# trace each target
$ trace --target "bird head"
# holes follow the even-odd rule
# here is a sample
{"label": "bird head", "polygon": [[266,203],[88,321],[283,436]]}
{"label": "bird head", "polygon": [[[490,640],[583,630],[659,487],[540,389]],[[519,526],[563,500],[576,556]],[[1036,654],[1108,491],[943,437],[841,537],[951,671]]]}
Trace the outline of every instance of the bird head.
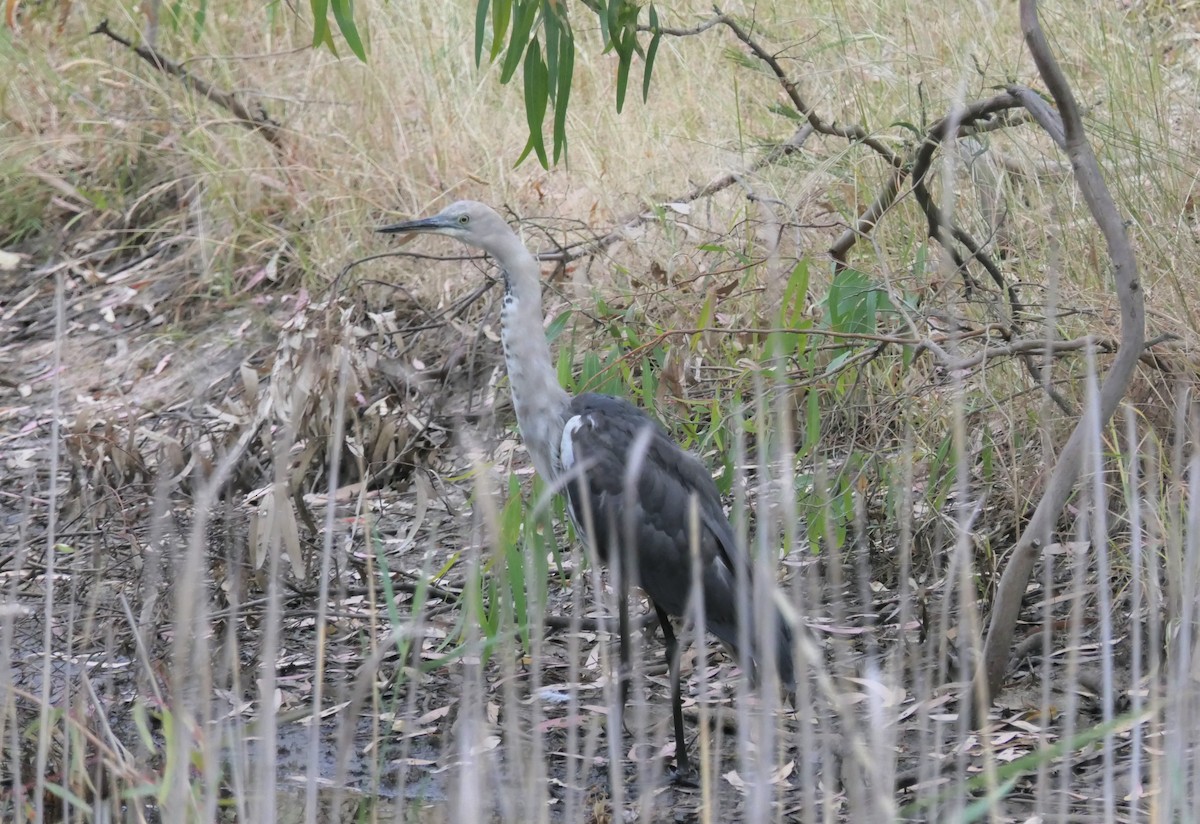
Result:
{"label": "bird head", "polygon": [[431,233],[452,237],[466,244],[491,252],[500,241],[511,235],[512,231],[498,213],[485,204],[473,201],[457,201],[433,216],[401,222],[378,228],[376,232],[396,234]]}

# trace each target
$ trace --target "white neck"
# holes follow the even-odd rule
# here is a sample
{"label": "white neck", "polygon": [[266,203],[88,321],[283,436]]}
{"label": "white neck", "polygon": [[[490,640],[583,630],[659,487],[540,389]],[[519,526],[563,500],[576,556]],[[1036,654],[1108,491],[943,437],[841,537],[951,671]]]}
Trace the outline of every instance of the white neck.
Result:
{"label": "white neck", "polygon": [[559,454],[561,434],[570,397],[559,385],[543,325],[543,311],[537,262],[514,234],[506,256],[514,272],[504,271],[506,292],[501,313],[501,336],[514,406],[521,435],[537,471],[546,482],[552,482],[560,472]]}

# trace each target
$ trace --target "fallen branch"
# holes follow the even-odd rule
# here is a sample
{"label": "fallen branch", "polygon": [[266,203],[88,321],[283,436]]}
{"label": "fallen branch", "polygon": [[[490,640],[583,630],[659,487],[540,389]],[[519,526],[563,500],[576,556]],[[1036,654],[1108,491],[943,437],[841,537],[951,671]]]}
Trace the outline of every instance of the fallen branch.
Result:
{"label": "fallen branch", "polygon": [[231,113],[242,127],[261,134],[277,151],[284,152],[285,146],[279,126],[263,113],[257,117],[232,95],[216,88],[204,80],[192,74],[179,64],[167,58],[150,45],[137,45],[110,29],[107,19],[103,19],[90,34],[102,34],[131,50],[157,69],[180,79],[194,91]]}

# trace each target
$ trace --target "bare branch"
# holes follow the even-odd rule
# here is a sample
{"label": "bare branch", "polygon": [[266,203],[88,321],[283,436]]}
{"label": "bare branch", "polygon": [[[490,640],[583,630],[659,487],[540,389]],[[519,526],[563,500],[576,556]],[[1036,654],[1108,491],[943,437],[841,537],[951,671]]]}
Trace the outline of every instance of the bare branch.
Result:
{"label": "bare branch", "polygon": [[1018,84],[1010,84],[1007,88],[1009,94],[1016,98],[1020,103],[1049,135],[1060,148],[1066,150],[1067,146],[1062,119],[1046,102],[1037,92],[1025,86]]}
{"label": "bare branch", "polygon": [[901,157],[859,125],[840,126],[835,122],[827,122],[815,113],[814,109],[802,98],[795,84],[788,76],[775,56],[768,52],[744,29],[732,18],[720,12],[720,8],[715,8],[720,22],[750,49],[753,54],[773,72],[797,112],[803,115],[817,133],[858,142],[871,148],[895,168],[902,168],[903,162]]}
{"label": "bare branch", "polygon": [[992,347],[965,358],[946,358],[942,365],[949,370],[965,370],[974,368],[992,359],[1030,353],[1037,354],[1070,352],[1093,348],[1098,351],[1111,352],[1116,348],[1115,343],[1111,340],[1091,335],[1087,335],[1071,340],[1017,340],[1003,346]]}

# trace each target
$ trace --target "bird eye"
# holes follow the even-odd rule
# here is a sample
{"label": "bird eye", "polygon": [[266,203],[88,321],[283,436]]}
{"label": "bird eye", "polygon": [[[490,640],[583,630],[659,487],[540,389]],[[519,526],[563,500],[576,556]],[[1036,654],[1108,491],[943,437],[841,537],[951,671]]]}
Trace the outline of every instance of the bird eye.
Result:
{"label": "bird eye", "polygon": [[458,223],[461,225],[467,225],[470,219],[469,215],[463,214],[458,217]]}

